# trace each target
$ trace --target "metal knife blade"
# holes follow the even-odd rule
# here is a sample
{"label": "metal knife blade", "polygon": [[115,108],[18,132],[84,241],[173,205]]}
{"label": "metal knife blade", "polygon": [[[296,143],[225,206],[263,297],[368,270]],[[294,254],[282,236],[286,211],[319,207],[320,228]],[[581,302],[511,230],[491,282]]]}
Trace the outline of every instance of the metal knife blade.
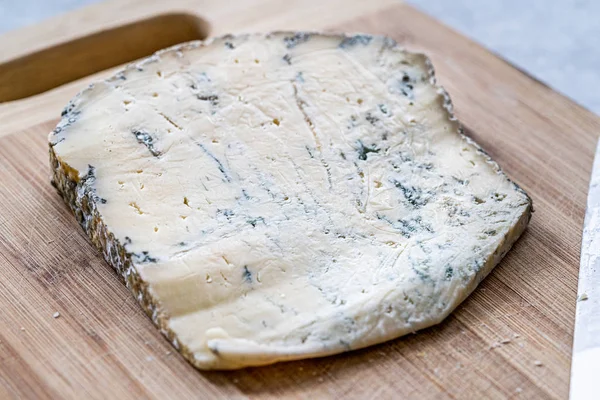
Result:
{"label": "metal knife blade", "polygon": [[600,140],[597,147],[590,183],[582,241],[574,338],[570,393],[571,400],[600,399]]}

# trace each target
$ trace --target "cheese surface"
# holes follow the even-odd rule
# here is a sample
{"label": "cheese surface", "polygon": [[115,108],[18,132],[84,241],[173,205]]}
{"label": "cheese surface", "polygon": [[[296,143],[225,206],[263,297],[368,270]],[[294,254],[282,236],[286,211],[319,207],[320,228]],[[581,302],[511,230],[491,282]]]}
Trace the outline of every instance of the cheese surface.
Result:
{"label": "cheese surface", "polygon": [[82,92],[64,109],[63,118],[49,138],[54,181],[95,244],[122,275],[152,319],[192,364],[201,369],[230,369],[342,352],[385,341],[439,322],[465,298],[511,247],[530,219],[531,201],[475,144],[461,135],[446,94],[435,85],[432,69],[426,57],[404,51],[388,38],[363,35],[348,36],[282,32],[265,35],[228,36],[205,42],[194,42],[164,51]]}

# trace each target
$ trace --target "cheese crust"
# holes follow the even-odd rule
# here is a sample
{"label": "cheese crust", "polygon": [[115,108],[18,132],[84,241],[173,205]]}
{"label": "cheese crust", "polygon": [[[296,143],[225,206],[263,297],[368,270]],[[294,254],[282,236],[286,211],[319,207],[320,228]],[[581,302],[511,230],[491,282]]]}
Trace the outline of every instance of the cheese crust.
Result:
{"label": "cheese crust", "polygon": [[333,354],[377,344],[438,323],[468,296],[502,258],[525,229],[532,213],[532,201],[472,140],[463,135],[446,92],[436,85],[432,65],[425,56],[404,51],[391,39],[377,36],[281,32],[226,37],[180,45],[160,52],[81,92],[66,108],[57,127],[49,136],[52,181],[94,244],[117,271],[157,327],[194,366],[201,369],[233,369]]}

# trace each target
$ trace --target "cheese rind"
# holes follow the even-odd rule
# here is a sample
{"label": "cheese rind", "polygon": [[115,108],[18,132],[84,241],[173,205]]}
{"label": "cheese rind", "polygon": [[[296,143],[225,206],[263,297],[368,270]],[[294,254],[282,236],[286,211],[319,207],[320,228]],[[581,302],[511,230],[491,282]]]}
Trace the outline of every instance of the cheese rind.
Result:
{"label": "cheese rind", "polygon": [[388,38],[364,35],[347,36],[281,32],[268,35],[227,36],[206,42],[194,42],[167,49],[82,92],[70,103],[49,139],[53,181],[90,237],[124,279],[152,320],[192,364],[201,369],[230,369],[342,352],[385,341],[438,323],[454,309],[495,266],[526,227],[532,210],[530,197],[509,180],[481,149],[461,134],[447,94],[436,86],[431,65],[424,56],[405,52]]}

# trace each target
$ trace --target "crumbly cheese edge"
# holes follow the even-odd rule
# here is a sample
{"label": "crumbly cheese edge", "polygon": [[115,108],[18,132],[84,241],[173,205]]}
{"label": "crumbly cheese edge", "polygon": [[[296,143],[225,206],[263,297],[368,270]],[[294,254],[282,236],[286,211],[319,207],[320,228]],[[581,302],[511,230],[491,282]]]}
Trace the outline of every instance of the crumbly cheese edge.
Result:
{"label": "crumbly cheese edge", "polygon": [[[169,316],[160,309],[160,302],[152,293],[147,283],[142,280],[133,264],[130,256],[122,245],[109,230],[98,211],[92,193],[84,190],[85,181],[79,179],[79,172],[61,160],[54,151],[53,146],[49,143],[50,164],[52,171],[52,183],[57,189],[94,245],[100,250],[105,260],[114,268],[125,284],[131,291],[144,311],[160,331],[185,358],[198,369],[205,370],[217,369],[226,370],[237,369],[249,366],[260,366],[285,361],[326,356],[343,352],[349,349],[341,347],[330,347],[327,351],[311,352],[288,352],[273,348],[267,357],[259,355],[252,359],[246,358],[241,364],[224,359],[222,363],[207,365],[196,360],[192,351],[179,341],[175,332],[169,328]],[[461,136],[465,142],[483,156],[492,169],[511,183],[515,190],[525,195],[528,204],[516,223],[509,230],[493,253],[487,258],[484,265],[462,290],[457,291],[443,313],[434,320],[426,320],[406,330],[393,332],[390,336],[362,342],[351,350],[359,349],[400,337],[437,324],[444,320],[456,307],[466,299],[501,260],[525,230],[530,220],[533,209],[532,201],[525,191],[512,181],[480,146],[465,134],[457,119],[454,115],[452,102],[447,92],[436,81],[434,67],[427,56],[419,54],[424,60],[428,70],[430,84],[437,90],[441,107],[445,110],[448,119],[455,127],[455,132]],[[157,52],[153,55],[136,63],[129,64],[125,68],[103,82],[109,82],[122,76],[131,70],[139,68],[145,64],[159,61],[161,55],[170,52],[182,52],[209,45],[218,40],[233,38],[231,34],[202,41],[195,41],[177,45]],[[333,37],[342,39],[354,36],[354,34],[339,34],[312,32],[306,34]],[[94,89],[93,84],[74,96],[71,103]],[[277,33],[295,34],[299,32],[274,32],[261,35],[266,38]]]}

